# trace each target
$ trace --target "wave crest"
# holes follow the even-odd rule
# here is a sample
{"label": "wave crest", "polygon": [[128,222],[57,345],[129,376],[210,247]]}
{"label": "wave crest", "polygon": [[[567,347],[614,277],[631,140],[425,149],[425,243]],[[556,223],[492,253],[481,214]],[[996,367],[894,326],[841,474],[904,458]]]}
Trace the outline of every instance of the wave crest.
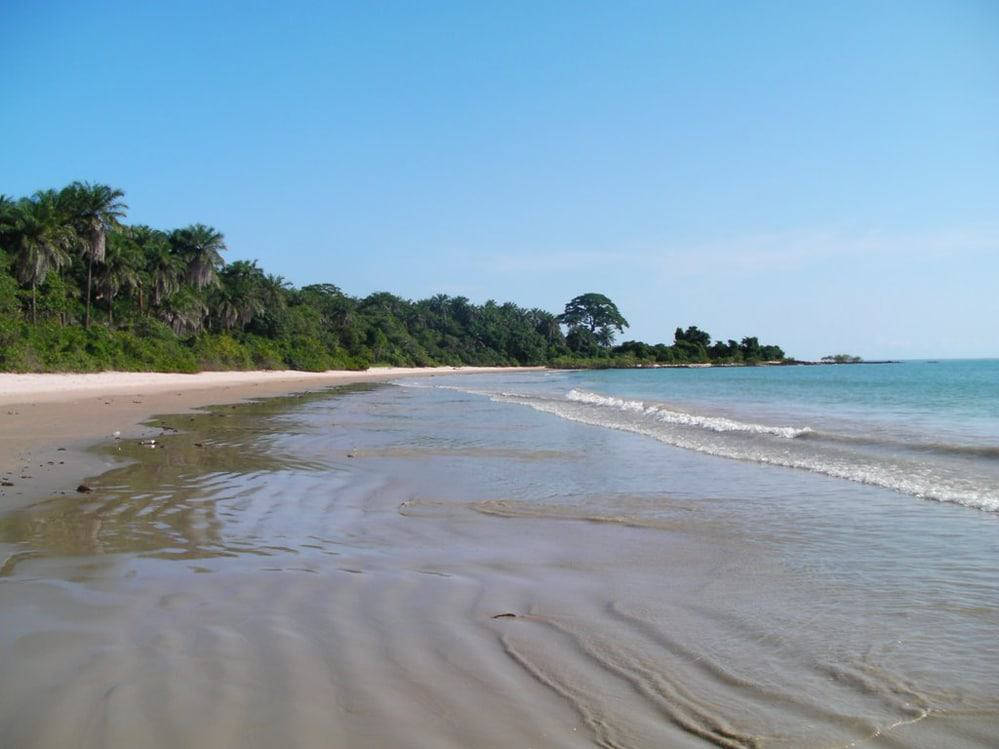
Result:
{"label": "wave crest", "polygon": [[723,417],[696,415],[669,409],[657,404],[649,404],[636,400],[627,400],[576,389],[571,389],[565,397],[570,401],[611,408],[616,408],[622,411],[642,414],[670,424],[697,427],[717,432],[743,432],[755,434],[767,434],[792,439],[812,431],[811,427],[774,426],[743,422]]}

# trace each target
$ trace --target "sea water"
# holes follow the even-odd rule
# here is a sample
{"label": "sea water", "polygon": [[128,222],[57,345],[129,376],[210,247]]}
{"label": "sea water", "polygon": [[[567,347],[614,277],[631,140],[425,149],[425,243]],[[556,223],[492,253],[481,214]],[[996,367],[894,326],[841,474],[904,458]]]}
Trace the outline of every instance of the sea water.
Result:
{"label": "sea water", "polygon": [[[543,415],[550,421],[502,433],[503,442],[578,454],[559,469],[550,463],[540,471],[519,469],[505,481],[512,497],[488,509],[512,517],[558,517],[660,529],[701,545],[701,552],[669,566],[667,588],[632,606],[644,615],[603,631],[607,645],[633,627],[659,632],[665,655],[653,670],[673,668],[732,709],[731,717],[760,708],[733,734],[767,736],[765,716],[783,703],[787,709],[764,745],[848,746],[874,740],[910,746],[993,745],[999,732],[999,360],[821,366],[549,372],[535,376],[412,381],[406,387],[425,387],[463,399],[449,409],[472,408],[474,398]],[[870,720],[868,737],[839,741],[828,725],[850,720]],[[802,716],[812,712],[812,732],[800,733]],[[687,669],[706,662],[707,680]],[[729,739],[713,733],[707,738],[724,746]]]}
{"label": "sea water", "polygon": [[536,382],[518,381],[508,389],[501,378],[477,391],[499,401],[520,404],[578,422],[639,433],[674,446],[728,458],[794,468],[888,488],[919,498],[960,504],[987,511],[999,512],[999,359],[822,366],[607,370],[553,375]]}

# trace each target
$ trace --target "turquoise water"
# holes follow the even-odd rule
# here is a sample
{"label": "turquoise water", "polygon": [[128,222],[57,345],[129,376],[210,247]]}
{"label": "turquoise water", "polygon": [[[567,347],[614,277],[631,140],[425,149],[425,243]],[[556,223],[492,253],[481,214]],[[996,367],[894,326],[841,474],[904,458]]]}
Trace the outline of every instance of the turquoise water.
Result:
{"label": "turquoise water", "polygon": [[612,394],[670,400],[706,408],[721,407],[740,413],[800,417],[844,423],[855,420],[857,428],[871,426],[916,434],[923,433],[932,441],[941,435],[972,443],[999,446],[999,360],[949,360],[936,362],[912,361],[890,364],[838,365],[834,366],[686,369],[670,370],[664,375],[657,371],[623,370],[588,373],[584,380]]}
{"label": "turquoise water", "polygon": [[617,370],[554,373],[533,379],[502,377],[480,379],[475,386],[437,383],[435,387],[454,387],[504,402],[517,403],[569,420],[642,434],[673,446],[726,458],[800,470],[891,489],[915,498],[954,503],[989,512],[999,512],[999,359],[937,362],[916,361],[890,364],[741,368]]}

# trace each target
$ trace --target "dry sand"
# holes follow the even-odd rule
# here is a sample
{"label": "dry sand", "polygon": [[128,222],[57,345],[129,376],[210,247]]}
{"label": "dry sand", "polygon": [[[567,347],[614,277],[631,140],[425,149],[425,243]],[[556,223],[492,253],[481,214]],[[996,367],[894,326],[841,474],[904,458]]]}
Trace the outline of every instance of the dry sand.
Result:
{"label": "dry sand", "polygon": [[290,393],[321,390],[335,385],[391,380],[399,377],[528,370],[537,368],[491,368],[475,367],[397,368],[388,367],[357,371],[302,372],[298,371],[254,371],[204,372],[196,374],[113,372],[78,374],[0,374],[0,511],[18,506],[43,495],[72,491],[86,478],[113,467],[110,461],[82,451],[101,440],[112,440],[117,431],[121,439],[133,439],[159,432],[140,426],[154,415],[181,413],[192,409]]}

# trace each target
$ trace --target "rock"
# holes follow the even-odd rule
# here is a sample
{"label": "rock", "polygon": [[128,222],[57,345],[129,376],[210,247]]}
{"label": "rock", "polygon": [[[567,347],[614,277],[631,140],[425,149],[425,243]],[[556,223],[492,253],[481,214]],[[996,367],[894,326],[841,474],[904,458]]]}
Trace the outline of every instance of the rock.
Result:
{"label": "rock", "polygon": [[90,493],[94,490],[91,487],[85,484],[80,484],[76,490],[79,493]]}
{"label": "rock", "polygon": [[0,481],[0,486],[7,487],[13,487],[15,484],[12,482],[7,480],[4,480]]}
{"label": "rock", "polygon": [[500,613],[492,616],[492,619],[516,618],[518,618],[517,614],[509,612]]}

